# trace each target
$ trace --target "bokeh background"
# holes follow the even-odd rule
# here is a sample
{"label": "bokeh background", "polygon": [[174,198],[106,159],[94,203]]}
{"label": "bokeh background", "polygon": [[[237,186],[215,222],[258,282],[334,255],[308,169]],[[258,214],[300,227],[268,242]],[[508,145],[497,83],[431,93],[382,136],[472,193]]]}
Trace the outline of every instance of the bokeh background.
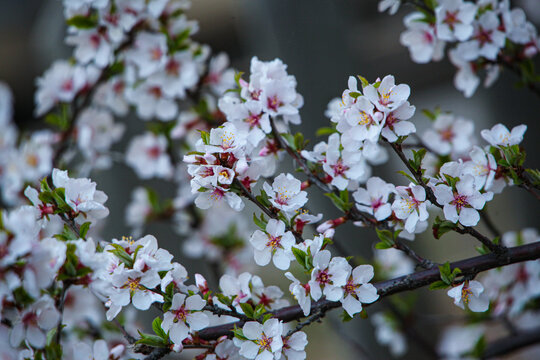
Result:
{"label": "bokeh background", "polygon": [[[419,110],[440,107],[475,121],[476,132],[500,122],[510,127],[526,122],[528,129],[523,144],[529,155],[527,162],[529,167],[539,167],[540,102],[536,96],[525,89],[515,89],[516,75],[505,72],[491,89],[479,88],[471,99],[466,99],[453,86],[454,67],[446,60],[425,65],[416,64],[411,61],[407,49],[399,45],[399,35],[404,29],[402,18],[412,8],[404,7],[394,16],[378,13],[376,0],[342,0],[324,1],[302,0],[194,0],[188,16],[199,21],[201,31],[193,37],[199,42],[209,44],[215,52],[224,51],[229,54],[233,67],[248,72],[252,55],[268,61],[279,56],[288,66],[289,73],[297,77],[299,92],[305,97],[305,104],[301,112],[303,120],[301,131],[316,144],[315,129],[329,124],[323,113],[330,99],[340,96],[347,83],[348,76],[359,74],[372,81],[387,74],[394,74],[397,82],[409,84],[412,90],[410,100],[418,109],[414,120],[420,134],[430,123]],[[69,57],[72,51],[64,43],[64,29],[61,0],[0,0],[0,79],[9,84],[15,95],[15,121],[20,128],[31,129],[42,126],[39,120],[33,117],[35,80],[55,59]],[[370,321],[359,319],[344,324],[340,323],[338,314],[330,314],[322,325],[311,326],[308,330],[308,359],[378,359],[391,357],[387,351],[376,344]],[[109,171],[92,174],[100,189],[108,193],[111,213],[104,231],[106,237],[118,237],[130,233],[124,222],[123,210],[137,181],[133,171],[120,163]],[[431,292],[425,289],[418,292],[418,302],[411,325],[427,341],[435,343],[442,328],[463,316],[443,291]],[[504,231],[521,229],[528,226],[537,226],[539,217],[538,207],[525,191],[512,187],[489,205],[490,214],[498,227]],[[440,240],[434,240],[428,232],[410,245],[436,262],[450,261],[474,255],[474,239],[448,234]],[[335,237],[350,253],[370,258],[375,238],[372,232],[352,227],[341,227]],[[208,274],[210,270],[198,262],[182,256],[180,240],[167,223],[148,227],[147,232],[155,235],[190,271]],[[374,174],[399,184],[405,184],[406,180],[396,174],[402,165],[393,159],[388,164],[375,168]],[[313,212],[324,212],[327,218],[338,216],[327,199],[312,189],[310,196]],[[540,20],[540,2],[536,0],[514,1],[517,6],[525,6],[529,19],[537,24]],[[285,290],[288,284],[281,275],[266,267],[261,275],[267,285],[277,283]],[[429,358],[417,341],[410,341],[406,359]],[[143,126],[139,120],[127,118],[128,130],[125,137],[142,132]],[[163,195],[174,196],[174,190],[158,182],[150,183],[159,186]],[[530,359],[530,352],[526,351],[511,357],[517,359]],[[126,142],[117,145],[118,149],[125,149]],[[287,160],[284,169],[293,169]],[[369,308],[368,314],[376,310],[377,305]],[[498,329],[491,329],[494,337]]]}

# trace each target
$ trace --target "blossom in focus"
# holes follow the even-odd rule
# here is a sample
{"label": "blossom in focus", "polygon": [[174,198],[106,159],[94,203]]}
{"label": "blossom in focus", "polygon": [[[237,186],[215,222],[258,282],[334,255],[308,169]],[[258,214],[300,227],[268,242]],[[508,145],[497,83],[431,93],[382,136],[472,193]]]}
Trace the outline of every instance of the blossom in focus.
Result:
{"label": "blossom in focus", "polygon": [[171,340],[176,344],[181,345],[183,340],[187,338],[190,333],[200,330],[209,325],[209,321],[208,316],[201,311],[207,302],[198,295],[194,295],[187,297],[185,294],[177,293],[173,296],[171,308],[164,314],[161,326],[164,331],[169,333]]}
{"label": "blossom in focus", "polygon": [[465,175],[458,181],[454,190],[449,186],[442,184],[435,186],[433,191],[439,204],[443,206],[443,211],[446,219],[455,223],[459,221],[463,226],[474,226],[480,221],[480,216],[477,210],[481,210],[484,206],[488,194],[493,195],[490,193],[483,195],[474,187],[474,177],[470,175]]}
{"label": "blossom in focus", "polygon": [[484,291],[484,287],[480,282],[473,280],[469,281],[466,281],[459,285],[454,287],[448,291],[448,296],[454,299],[454,304],[463,309],[465,309],[465,304],[468,309],[474,312],[485,312],[489,307],[489,300]]}
{"label": "blossom in focus", "polygon": [[383,220],[389,217],[392,212],[391,205],[388,201],[389,195],[395,191],[394,185],[387,183],[383,180],[377,177],[371,177],[366,184],[366,188],[359,188],[353,195],[357,208],[361,211],[374,215],[375,219],[379,221]]}
{"label": "blossom in focus", "polygon": [[307,200],[307,193],[301,190],[301,182],[292,175],[282,173],[275,178],[271,186],[266,182],[262,185],[269,198],[269,199],[273,206],[287,214],[292,215],[297,210],[306,204]]}
{"label": "blossom in focus", "polygon": [[397,186],[395,189],[396,193],[396,197],[392,205],[392,209],[398,219],[405,221],[404,229],[412,234],[416,226],[419,221],[425,221],[428,219],[429,215],[427,211],[427,206],[431,204],[429,200],[426,200],[426,194],[425,190],[422,186],[411,183],[408,187],[402,186]]}
{"label": "blossom in focus", "polygon": [[285,224],[280,220],[270,219],[266,227],[266,231],[256,230],[249,240],[255,249],[254,254],[255,262],[259,265],[264,266],[268,264],[272,258],[274,265],[281,270],[288,270],[290,263],[290,261],[294,259],[291,248],[295,243],[295,239],[293,235],[290,231],[285,231]]}
{"label": "blossom in focus", "polygon": [[281,355],[281,351],[283,344],[281,335],[283,331],[283,323],[277,319],[269,319],[263,324],[253,321],[249,321],[245,323],[242,329],[244,337],[248,340],[241,340],[236,337],[233,340],[236,346],[240,348],[239,354],[249,359],[264,360],[280,359]]}
{"label": "blossom in focus", "polygon": [[370,265],[358,265],[352,272],[347,281],[347,283],[343,286],[344,294],[343,298],[340,300],[345,310],[352,317],[357,313],[362,312],[362,303],[372,303],[378,299],[377,289],[373,285],[368,283],[373,278],[374,274],[373,267]]}

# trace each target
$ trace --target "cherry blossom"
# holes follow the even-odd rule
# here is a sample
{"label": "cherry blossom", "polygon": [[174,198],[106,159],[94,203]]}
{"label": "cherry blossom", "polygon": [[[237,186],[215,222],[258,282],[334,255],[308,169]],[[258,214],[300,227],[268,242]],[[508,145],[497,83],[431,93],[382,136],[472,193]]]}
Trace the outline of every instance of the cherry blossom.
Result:
{"label": "cherry blossom", "polygon": [[441,155],[453,154],[458,155],[466,153],[472,147],[472,137],[474,129],[474,124],[472,121],[457,117],[451,114],[440,114],[436,119],[431,128],[425,131],[425,132],[422,136],[422,141],[433,151]]}
{"label": "cherry blossom", "polygon": [[392,212],[391,205],[388,201],[389,195],[395,191],[394,185],[385,182],[381,179],[377,177],[371,177],[366,184],[366,188],[359,188],[353,195],[356,205],[359,210],[364,211],[374,216],[379,221],[383,220],[389,217]]}
{"label": "cherry blossom", "polygon": [[303,284],[297,279],[296,279],[292,273],[286,272],[284,275],[293,282],[289,285],[289,290],[293,295],[297,301],[302,310],[303,310],[304,316],[308,316],[311,311],[311,304],[310,287],[309,283]]}
{"label": "cherry blossom", "polygon": [[507,127],[501,124],[496,124],[489,130],[482,130],[481,135],[489,144],[496,147],[516,145],[521,143],[524,134],[527,129],[527,125],[520,125],[513,128],[510,132]]}
{"label": "cherry blossom", "polygon": [[290,263],[290,261],[294,259],[291,250],[292,245],[296,243],[293,234],[289,231],[285,231],[285,225],[281,220],[269,219],[265,232],[258,230],[254,232],[250,239],[251,243],[255,249],[254,256],[255,262],[259,265],[264,266],[268,264],[272,258],[274,265],[281,270],[288,270]]}
{"label": "cherry blossom", "polygon": [[272,205],[286,214],[291,215],[297,210],[307,203],[307,193],[301,190],[301,182],[292,175],[290,174],[279,174],[274,180],[271,187],[266,181],[263,185],[263,188],[266,192]]}
{"label": "cherry blossom", "polygon": [[410,94],[410,89],[408,85],[404,84],[395,85],[395,78],[391,75],[387,75],[382,80],[376,89],[374,85],[369,85],[364,88],[364,96],[370,100],[376,107],[380,111],[387,113],[396,109],[404,103],[408,98]]}
{"label": "cherry blossom", "polygon": [[289,336],[290,337],[285,336],[286,330],[284,326],[282,340],[283,342],[282,353],[285,359],[290,360],[302,360],[306,359],[306,354],[305,350],[304,350],[308,343],[307,336],[304,332],[298,331]]}
{"label": "cherry blossom", "polygon": [[489,306],[489,301],[484,291],[484,287],[479,281],[471,280],[454,287],[448,291],[448,296],[454,299],[454,304],[464,309],[467,304],[468,309],[474,312],[483,312],[487,310]]}
{"label": "cherry blossom", "polygon": [[407,28],[407,30],[400,35],[400,43],[408,48],[411,57],[414,62],[421,63],[427,63],[432,60],[437,61],[441,60],[444,56],[444,52],[445,42],[438,39],[435,33],[435,27],[420,20],[424,18],[423,14],[419,12],[414,12],[404,17],[404,23]]}
{"label": "cherry blossom", "polygon": [[54,169],[52,175],[52,180],[55,187],[65,189],[65,201],[73,210],[77,214],[81,214],[75,219],[80,222],[85,222],[86,220],[93,221],[104,218],[109,214],[109,210],[103,205],[108,199],[107,195],[103,192],[96,189],[96,183],[86,178],[73,179],[68,176],[68,172]]}
{"label": "cherry blossom", "polygon": [[345,258],[339,257],[331,258],[331,253],[327,250],[322,250],[313,256],[313,264],[314,268],[311,273],[311,279],[308,283],[310,287],[310,294],[314,300],[319,300],[323,294],[328,300],[333,301],[341,300],[344,294],[343,286],[347,285],[347,279],[351,271],[351,267]]}
{"label": "cherry blossom", "polygon": [[397,218],[405,221],[404,229],[412,234],[416,226],[419,221],[425,221],[428,219],[429,215],[427,211],[427,206],[431,204],[429,200],[426,200],[426,194],[425,190],[422,186],[411,183],[408,187],[398,186],[395,189],[396,193],[396,197],[392,205],[392,209]]}
{"label": "cherry blossom", "polygon": [[474,177],[470,175],[465,175],[462,179],[457,182],[455,190],[448,186],[443,184],[434,187],[434,193],[439,204],[443,205],[443,210],[446,219],[454,223],[459,221],[463,226],[474,226],[479,222],[480,216],[477,210],[481,210],[484,206],[486,201],[486,196],[482,195],[474,186]]}
{"label": "cherry blossom", "polygon": [[172,176],[173,170],[169,155],[167,153],[167,139],[162,135],[157,136],[149,132],[142,135],[133,137],[128,147],[126,154],[126,161],[135,171],[140,178],[144,179],[148,179],[153,177],[168,178]]}
{"label": "cherry blossom", "polygon": [[281,351],[283,344],[282,337],[281,337],[283,325],[278,319],[270,319],[262,324],[252,321],[246,322],[242,329],[244,337],[248,340],[241,340],[236,337],[233,340],[236,346],[240,348],[239,354],[249,359],[264,360],[279,359],[281,356]]}
{"label": "cherry blossom", "polygon": [[374,314],[371,316],[372,322],[375,327],[375,335],[377,340],[380,344],[389,346],[391,354],[396,357],[404,354],[407,350],[407,343],[405,338],[401,331],[397,327],[399,326],[394,319],[387,314],[379,312]]}
{"label": "cherry blossom", "polygon": [[50,330],[56,326],[60,318],[60,314],[54,305],[53,299],[47,296],[43,296],[33,304],[20,315],[20,319],[14,326],[11,331],[10,338],[10,345],[16,348],[24,340],[28,341],[34,348],[43,348],[46,344],[46,332]]}
{"label": "cherry blossom", "polygon": [[184,294],[176,293],[173,298],[171,308],[164,314],[163,321],[161,326],[164,331],[169,333],[171,340],[176,344],[181,345],[183,340],[187,338],[189,334],[202,329],[209,325],[209,321],[207,315],[200,311],[205,306],[206,302],[198,295],[193,295],[188,297]]}
{"label": "cherry blossom", "polygon": [[463,2],[463,0],[441,0],[438,7],[436,8],[435,13],[437,20],[437,24],[436,29],[438,38],[442,40],[449,41],[457,40],[461,41],[465,41],[472,35],[473,29],[472,23],[476,15],[477,8],[476,5],[470,2]]}
{"label": "cherry blossom", "polygon": [[358,265],[352,272],[348,279],[346,284],[343,286],[344,294],[343,298],[340,300],[345,310],[352,317],[357,313],[362,312],[362,303],[372,303],[378,299],[377,289],[373,285],[368,283],[373,278],[374,274],[373,267],[370,265]]}

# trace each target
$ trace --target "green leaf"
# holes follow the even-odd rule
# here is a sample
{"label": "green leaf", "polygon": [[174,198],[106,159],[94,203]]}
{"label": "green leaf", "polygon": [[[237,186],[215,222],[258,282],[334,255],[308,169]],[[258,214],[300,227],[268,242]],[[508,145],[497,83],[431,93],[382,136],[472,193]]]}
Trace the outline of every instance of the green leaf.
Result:
{"label": "green leaf", "polygon": [[325,193],[324,195],[331,199],[334,205],[339,209],[344,212],[345,212],[349,211],[352,205],[353,204],[348,203],[344,201],[334,193]]}
{"label": "green leaf", "polygon": [[289,133],[284,133],[280,134],[287,142],[290,148],[294,149],[292,150],[297,150],[297,149],[295,145],[295,140],[293,135]]}
{"label": "green leaf", "polygon": [[432,231],[433,229],[433,235],[436,239],[440,239],[444,234],[457,228],[457,225],[451,222],[446,220],[442,220],[437,216],[433,224]]}
{"label": "green leaf", "polygon": [[375,244],[375,248],[381,250],[392,248],[394,246],[381,242],[379,242]]}
{"label": "green leaf", "polygon": [[200,129],[201,138],[203,142],[205,145],[209,145],[209,133],[205,131],[201,130]]}
{"label": "green leaf", "polygon": [[162,320],[160,317],[156,317],[153,321],[152,324],[152,328],[155,334],[164,340],[168,341],[168,336],[166,332],[162,329]]}
{"label": "green leaf", "polygon": [[221,303],[222,303],[228,306],[231,306],[232,302],[232,298],[230,297],[228,297],[220,293],[216,293],[215,295]]}
{"label": "green leaf", "polygon": [[393,247],[395,243],[394,238],[394,234],[389,230],[384,230],[376,229],[376,231],[377,235],[380,240],[381,241],[374,246],[378,249],[387,249]]}
{"label": "green leaf", "polygon": [[245,337],[241,328],[236,327],[236,324],[231,332],[232,331],[235,337],[241,340],[247,340],[249,339]]}
{"label": "green leaf", "polygon": [[76,240],[79,239],[79,234],[76,234],[70,227],[65,224],[64,225],[62,233],[54,235],[54,239],[55,238],[62,241]]}
{"label": "green leaf", "polygon": [[47,360],[61,360],[62,358],[62,347],[58,344],[59,343],[53,342],[52,343],[46,346],[45,349],[45,355]]}
{"label": "green leaf", "polygon": [[168,346],[168,341],[166,341],[160,337],[155,335],[148,334],[144,334],[140,332],[139,333],[141,337],[142,338],[138,340],[134,343],[137,344],[143,344],[148,345],[154,347],[164,347]]}
{"label": "green leaf", "polygon": [[80,238],[85,239],[86,239],[86,236],[91,224],[91,222],[85,222],[80,226],[79,233]]}
{"label": "green leaf", "polygon": [[433,282],[435,283],[430,284],[429,289],[430,290],[436,290],[445,289],[449,287],[450,286],[443,281],[437,280],[439,281]]}
{"label": "green leaf", "polygon": [[253,221],[261,230],[266,231],[267,222],[265,219],[263,214],[261,214],[261,218],[260,219],[255,215],[257,214],[253,213]]}
{"label": "green leaf", "polygon": [[53,113],[50,113],[46,115],[45,120],[46,123],[56,127],[60,130],[63,131],[67,130],[69,127],[69,119],[65,116]]}
{"label": "green leaf", "polygon": [[79,29],[91,29],[97,26],[98,22],[98,18],[96,14],[89,15],[91,16],[76,15],[66,20],[66,24],[70,26],[73,26]]}
{"label": "green leaf", "polygon": [[254,319],[254,310],[251,304],[247,303],[239,303],[240,306],[245,315],[249,317],[250,318]]}
{"label": "green leaf", "polygon": [[304,137],[302,133],[299,132],[294,135],[294,141],[295,149],[298,151],[305,149],[309,141],[308,140],[304,140]]}
{"label": "green leaf", "polygon": [[352,318],[354,317],[352,317],[344,310],[341,315],[340,317],[343,323],[344,322],[348,322],[354,319]]}
{"label": "green leaf", "polygon": [[161,209],[159,200],[157,192],[153,190],[153,189],[149,187],[145,187],[150,205],[151,205],[152,209],[155,213],[160,213]]}
{"label": "green leaf", "polygon": [[365,78],[359,75],[357,75],[357,76],[361,83],[362,88],[364,88],[369,85],[369,81]]}
{"label": "green leaf", "polygon": [[334,133],[337,133],[337,131],[335,128],[331,127],[320,127],[316,132],[316,136],[321,136],[330,135]]}
{"label": "green leaf", "polygon": [[540,170],[536,169],[525,169],[526,172],[531,176],[532,180],[531,182],[536,186],[540,186]]}

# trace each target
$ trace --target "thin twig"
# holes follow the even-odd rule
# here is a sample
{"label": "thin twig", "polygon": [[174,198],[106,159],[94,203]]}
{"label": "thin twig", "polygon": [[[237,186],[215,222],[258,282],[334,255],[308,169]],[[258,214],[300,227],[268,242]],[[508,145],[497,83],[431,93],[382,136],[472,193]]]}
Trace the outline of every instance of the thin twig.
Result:
{"label": "thin twig", "polygon": [[[390,143],[386,140],[384,140],[390,144],[392,148],[413,176],[419,185],[423,187],[426,193],[427,199],[434,205],[442,209],[442,205],[438,203],[433,191],[424,180],[422,172],[418,169],[414,169],[409,162],[402,149],[400,144]],[[506,247],[495,244],[488,238],[472,227],[465,226],[461,227],[457,226],[453,230],[461,234],[469,234],[474,237],[484,245],[492,252],[499,254],[504,254],[506,250]]]}
{"label": "thin twig", "polygon": [[479,211],[481,219],[492,234],[493,236],[497,237],[501,237],[501,233],[496,226],[489,215],[486,208],[483,208],[485,209]]}

